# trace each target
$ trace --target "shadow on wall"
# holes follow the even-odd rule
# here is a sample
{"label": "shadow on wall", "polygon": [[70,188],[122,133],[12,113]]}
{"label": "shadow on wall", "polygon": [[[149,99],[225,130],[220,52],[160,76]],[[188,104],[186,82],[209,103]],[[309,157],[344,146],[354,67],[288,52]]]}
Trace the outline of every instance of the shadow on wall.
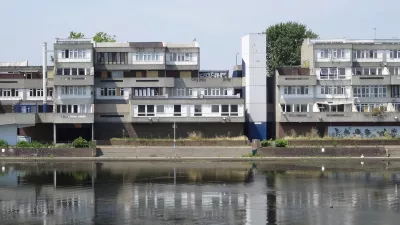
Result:
{"label": "shadow on wall", "polygon": [[[174,135],[173,123],[95,123],[95,140],[109,140],[113,138],[168,138],[172,139]],[[242,123],[177,123],[176,134],[176,138],[187,138],[193,132],[201,133],[203,138],[228,137],[236,137],[244,135],[244,124]]]}

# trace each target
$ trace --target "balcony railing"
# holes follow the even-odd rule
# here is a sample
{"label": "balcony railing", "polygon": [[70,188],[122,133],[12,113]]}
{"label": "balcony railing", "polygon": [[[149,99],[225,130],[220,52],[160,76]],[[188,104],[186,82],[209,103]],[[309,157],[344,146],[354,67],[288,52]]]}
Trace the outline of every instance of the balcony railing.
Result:
{"label": "balcony railing", "polygon": [[351,79],[345,75],[331,74],[320,74],[318,77],[319,80],[336,80],[347,79]]}

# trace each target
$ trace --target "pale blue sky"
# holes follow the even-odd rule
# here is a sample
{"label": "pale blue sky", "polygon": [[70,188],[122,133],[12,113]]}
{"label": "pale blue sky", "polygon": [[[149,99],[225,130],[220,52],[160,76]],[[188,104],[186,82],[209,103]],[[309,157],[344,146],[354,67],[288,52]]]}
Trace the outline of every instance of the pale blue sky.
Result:
{"label": "pale blue sky", "polygon": [[29,65],[41,65],[41,44],[45,41],[53,43],[55,37],[67,37],[70,30],[82,32],[87,36],[91,36],[98,31],[102,31],[117,35],[117,41],[152,41],[191,42],[195,37],[201,46],[201,69],[227,69],[231,70],[235,63],[236,52],[240,52],[240,38],[247,33],[261,32],[270,25],[283,21],[297,21],[305,24],[323,38],[374,38],[374,32],[373,27],[377,27],[377,38],[387,38],[400,37],[400,31],[398,23],[400,0],[383,0],[377,1],[363,0],[215,0],[65,0],[1,0],[0,5],[1,13],[0,62],[29,60]]}

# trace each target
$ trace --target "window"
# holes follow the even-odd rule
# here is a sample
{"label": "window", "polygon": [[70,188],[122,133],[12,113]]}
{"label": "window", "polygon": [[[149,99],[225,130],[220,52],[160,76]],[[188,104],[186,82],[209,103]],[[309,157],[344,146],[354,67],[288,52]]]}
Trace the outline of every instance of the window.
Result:
{"label": "window", "polygon": [[292,110],[290,109],[292,109],[291,105],[281,104],[281,108],[282,112],[292,112]]}
{"label": "window", "polygon": [[203,90],[204,96],[208,96],[209,94],[209,90],[210,89],[206,88]]}
{"label": "window", "polygon": [[400,50],[391,50],[390,53],[390,58],[393,59],[399,59],[400,57]]}
{"label": "window", "polygon": [[230,105],[230,116],[238,116],[238,105]]}
{"label": "window", "polygon": [[61,53],[62,53],[62,57],[63,59],[68,58],[69,58],[69,50],[62,50]]}
{"label": "window", "polygon": [[146,105],[138,105],[138,116],[146,116]]}
{"label": "window", "polygon": [[85,75],[85,69],[83,68],[79,68],[78,71],[78,75]]}
{"label": "window", "polygon": [[324,67],[326,68],[322,67],[320,73],[320,79],[334,79],[345,78],[345,68],[329,67],[330,68]]}
{"label": "window", "polygon": [[147,116],[155,116],[155,106],[153,105],[147,105]]}
{"label": "window", "polygon": [[346,94],[346,87],[344,86],[321,86],[320,93],[324,95],[341,95]]}
{"label": "window", "polygon": [[[373,109],[379,107],[383,107],[385,112],[386,110],[387,112],[387,108],[386,105],[385,105],[378,103],[362,103],[360,104],[355,104],[356,108],[358,112],[372,112]],[[395,108],[396,110],[396,105]]]}
{"label": "window", "polygon": [[181,105],[174,105],[174,116],[181,116],[182,115],[181,112]]}
{"label": "window", "polygon": [[159,88],[134,88],[134,96],[158,96],[160,92],[159,93]]}
{"label": "window", "polygon": [[392,85],[391,88],[391,97],[394,98],[400,98],[400,85]]}
{"label": "window", "polygon": [[193,90],[194,89],[190,88],[188,90],[188,96],[193,96]]}
{"label": "window", "polygon": [[173,62],[187,62],[194,61],[194,53],[170,53],[170,61]]}
{"label": "window", "polygon": [[48,88],[47,91],[47,96],[53,96],[53,88]]}
{"label": "window", "polygon": [[176,96],[185,96],[185,88],[177,88],[176,91]]}
{"label": "window", "polygon": [[164,114],[165,110],[164,112],[165,108],[164,110],[164,105],[157,105],[157,114]]}
{"label": "window", "polygon": [[30,97],[39,97],[43,96],[43,89],[30,89],[29,94]]}
{"label": "window", "polygon": [[284,86],[284,94],[287,95],[308,95],[308,86]]}
{"label": "window", "polygon": [[382,75],[382,68],[353,68],[353,74],[356,75]]}
{"label": "window", "polygon": [[120,94],[119,92],[120,96],[124,96],[124,88],[120,88]]}
{"label": "window", "polygon": [[319,58],[323,59],[334,58],[334,59],[339,58],[345,58],[345,49],[320,49],[319,52]]}
{"label": "window", "polygon": [[194,105],[194,116],[202,116],[202,105]]}
{"label": "window", "polygon": [[211,95],[214,96],[219,96],[220,94],[220,88],[211,88]]}
{"label": "window", "polygon": [[224,88],[223,91],[223,95],[226,96],[228,95],[228,89]]}
{"label": "window", "polygon": [[61,95],[74,95],[78,96],[79,95],[86,95],[86,87],[84,86],[61,86]]}
{"label": "window", "polygon": [[71,68],[71,75],[78,75],[78,69],[76,68]]}
{"label": "window", "polygon": [[229,116],[229,105],[222,105],[221,108],[221,116]]}
{"label": "window", "polygon": [[356,97],[386,97],[387,95],[387,86],[354,86],[353,89],[353,96]]}
{"label": "window", "polygon": [[97,60],[98,64],[126,64],[127,54],[126,52],[98,52],[97,55]]}
{"label": "window", "polygon": [[378,58],[377,54],[377,50],[354,50],[353,53],[353,58],[359,59]]}
{"label": "window", "polygon": [[0,96],[11,97],[17,97],[19,96],[19,92],[18,89],[0,89]]}
{"label": "window", "polygon": [[116,94],[116,89],[114,88],[108,88],[107,91],[108,91],[107,95],[110,96],[115,96]]}
{"label": "window", "polygon": [[218,105],[212,105],[211,108],[211,112],[214,113],[219,113],[220,111],[220,106]]}
{"label": "window", "polygon": [[295,104],[292,106],[294,106],[293,108],[294,112],[307,112],[308,110],[307,104]]}
{"label": "window", "polygon": [[71,71],[70,68],[64,68],[63,71],[63,75],[71,75]]}
{"label": "window", "polygon": [[98,59],[98,63],[100,64],[104,64],[105,62],[105,53],[101,52],[99,52],[97,53]]}

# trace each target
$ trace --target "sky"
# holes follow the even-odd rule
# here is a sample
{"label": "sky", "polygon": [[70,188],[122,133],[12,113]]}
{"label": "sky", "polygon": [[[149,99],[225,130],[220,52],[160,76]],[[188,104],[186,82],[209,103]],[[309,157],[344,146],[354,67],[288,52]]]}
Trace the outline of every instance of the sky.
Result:
{"label": "sky", "polygon": [[56,37],[62,38],[68,36],[70,31],[82,32],[89,37],[100,31],[115,35],[117,40],[123,42],[130,41],[134,42],[139,41],[193,42],[194,37],[199,42],[201,54],[201,69],[227,69],[232,70],[236,62],[236,54],[241,52],[241,37],[249,33],[258,33],[263,31],[271,25],[282,22],[293,21],[303,23],[322,38],[351,38],[370,39],[374,38],[374,27],[378,38],[400,38],[400,31],[398,24],[398,10],[400,6],[400,0],[382,0],[378,1],[364,0],[241,0],[99,0],[0,0],[1,19],[0,34],[0,62],[20,61],[28,60],[30,65],[41,65],[41,50],[43,42],[48,42],[50,50]]}

